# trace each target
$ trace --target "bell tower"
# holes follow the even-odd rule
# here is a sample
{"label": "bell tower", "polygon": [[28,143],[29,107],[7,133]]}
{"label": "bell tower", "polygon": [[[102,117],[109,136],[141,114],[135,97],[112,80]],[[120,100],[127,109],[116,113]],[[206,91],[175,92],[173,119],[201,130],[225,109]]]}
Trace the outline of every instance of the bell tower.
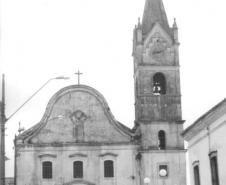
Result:
{"label": "bell tower", "polygon": [[[138,152],[140,156],[140,170],[141,178],[150,177],[152,184],[157,185],[163,182],[168,185],[186,185],[185,157],[184,142],[181,136],[183,129],[183,123],[181,109],[180,71],[179,66],[179,52],[178,29],[175,18],[172,26],[170,28],[162,0],[146,0],[142,21],[138,20],[138,22],[134,29],[133,42],[134,73],[135,105],[135,126],[137,135],[141,146]],[[160,174],[161,170],[166,172],[165,176]]]}
{"label": "bell tower", "polygon": [[146,2],[142,23],[139,21],[134,30],[134,47],[133,51],[134,63],[135,96],[135,103],[136,121],[181,121],[181,98],[180,87],[179,64],[179,57],[178,48],[179,44],[177,34],[178,29],[175,21],[172,28],[169,27],[164,8],[161,0],[150,0]]}

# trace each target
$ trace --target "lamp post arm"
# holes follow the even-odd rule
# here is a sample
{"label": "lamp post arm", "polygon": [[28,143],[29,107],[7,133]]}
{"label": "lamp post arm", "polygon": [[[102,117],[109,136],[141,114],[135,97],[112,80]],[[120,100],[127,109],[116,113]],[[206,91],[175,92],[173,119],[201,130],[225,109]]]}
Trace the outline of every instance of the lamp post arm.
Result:
{"label": "lamp post arm", "polygon": [[41,87],[32,94],[23,104],[19,107],[7,118],[6,117],[6,121],[4,122],[6,122],[14,116],[24,105],[28,102],[41,90],[51,81],[56,78],[52,78],[50,79],[44,83]]}

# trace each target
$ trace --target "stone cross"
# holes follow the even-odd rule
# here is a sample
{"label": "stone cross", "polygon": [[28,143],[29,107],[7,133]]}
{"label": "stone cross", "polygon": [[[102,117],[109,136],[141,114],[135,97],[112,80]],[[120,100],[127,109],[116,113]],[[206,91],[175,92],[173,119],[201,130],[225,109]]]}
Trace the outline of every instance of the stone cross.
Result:
{"label": "stone cross", "polygon": [[73,74],[78,75],[78,85],[80,85],[80,75],[84,74],[82,73],[78,70],[79,71]]}

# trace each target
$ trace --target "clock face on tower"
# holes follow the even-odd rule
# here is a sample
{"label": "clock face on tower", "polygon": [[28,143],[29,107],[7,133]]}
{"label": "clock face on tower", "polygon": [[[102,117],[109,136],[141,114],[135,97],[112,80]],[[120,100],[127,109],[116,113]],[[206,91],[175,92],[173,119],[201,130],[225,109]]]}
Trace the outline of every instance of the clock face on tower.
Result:
{"label": "clock face on tower", "polygon": [[163,38],[159,37],[153,37],[152,39],[151,48],[150,46],[150,51],[149,55],[156,60],[160,60],[164,55],[167,48],[167,43]]}

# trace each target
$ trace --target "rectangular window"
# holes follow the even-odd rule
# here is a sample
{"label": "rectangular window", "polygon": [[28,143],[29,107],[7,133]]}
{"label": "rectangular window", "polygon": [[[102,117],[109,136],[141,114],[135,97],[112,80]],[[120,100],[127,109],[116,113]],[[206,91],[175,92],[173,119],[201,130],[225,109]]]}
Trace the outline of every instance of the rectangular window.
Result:
{"label": "rectangular window", "polygon": [[48,161],[46,161],[42,163],[42,173],[43,179],[51,179],[52,177],[52,162]]}
{"label": "rectangular window", "polygon": [[104,177],[114,177],[114,164],[112,160],[108,160],[104,161]]}
{"label": "rectangular window", "polygon": [[195,185],[200,185],[200,178],[199,169],[199,165],[195,165],[193,168],[194,174],[194,181]]}
{"label": "rectangular window", "polygon": [[81,161],[75,161],[73,164],[73,174],[74,178],[83,178],[83,162]]}
{"label": "rectangular window", "polygon": [[217,152],[213,152],[209,154],[210,158],[210,163],[211,171],[212,185],[219,185],[218,169],[217,156]]}

